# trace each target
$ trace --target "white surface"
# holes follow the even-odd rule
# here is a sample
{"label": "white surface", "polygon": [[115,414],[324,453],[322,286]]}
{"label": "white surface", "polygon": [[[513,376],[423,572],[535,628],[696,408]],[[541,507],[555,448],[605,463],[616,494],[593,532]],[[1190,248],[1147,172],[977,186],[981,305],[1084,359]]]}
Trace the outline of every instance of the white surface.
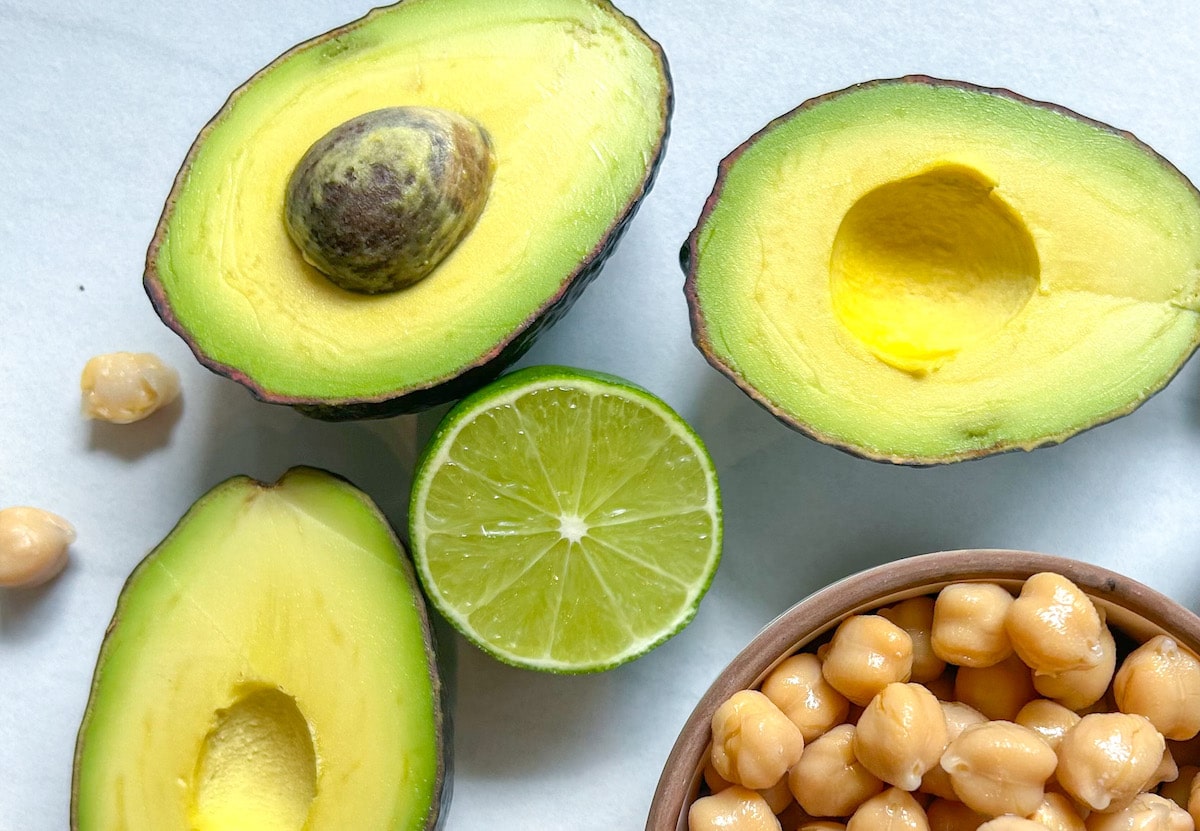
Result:
{"label": "white surface", "polygon": [[[662,763],[680,725],[716,672],[763,624],[790,604],[835,578],[886,560],[938,549],[978,546],[1022,547],[1079,557],[1124,571],[1194,607],[1200,602],[1200,367],[1194,363],[1136,414],[1054,448],[929,470],[898,469],[855,459],[788,431],[707,366],[690,342],[677,253],[713,183],[718,160],[767,121],[814,95],[868,79],[917,72],[1009,87],[1133,131],[1193,177],[1200,176],[1200,141],[1194,106],[1200,75],[1195,49],[1200,26],[1193,4],[1085,2],[905,3],[625,0],[621,5],[663,44],[672,66],[677,100],[670,145],[656,186],[603,275],[522,363],[564,362],[620,373],[658,392],[689,419],[708,443],[722,478],[726,516],[725,560],[693,626],[657,651],[626,667],[595,677],[550,677],[507,668],[458,641],[450,829],[640,828]],[[42,591],[0,593],[0,831],[59,829],[67,825],[73,744],[100,641],[125,575],[203,491],[236,472],[271,479],[297,462],[329,467],[360,484],[402,528],[413,454],[437,415],[355,425],[327,425],[253,401],[239,386],[205,372],[152,312],[140,284],[144,254],[173,175],[194,135],[236,85],[285,48],[366,12],[367,4],[342,0],[159,0],[0,0],[0,505],[33,503],[68,516],[80,532],[69,571]],[[91,425],[78,418],[77,374],[91,354],[118,349],[155,350],[184,373],[184,405],[139,427]]]}

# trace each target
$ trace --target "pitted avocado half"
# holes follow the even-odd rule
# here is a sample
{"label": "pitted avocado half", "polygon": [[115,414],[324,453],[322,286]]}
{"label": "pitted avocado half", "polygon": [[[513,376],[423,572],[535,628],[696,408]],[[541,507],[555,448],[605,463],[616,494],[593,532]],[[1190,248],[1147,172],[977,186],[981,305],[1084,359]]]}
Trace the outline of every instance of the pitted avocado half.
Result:
{"label": "pitted avocado half", "polygon": [[172,532],[134,571],[122,592],[101,650],[76,749],[71,826],[75,831],[133,831],[259,829],[286,831],[427,831],[437,824],[445,775],[440,689],[425,607],[403,547],[370,499],[341,479],[319,470],[297,467],[271,486],[239,476],[215,487],[191,508]]}
{"label": "pitted avocado half", "polygon": [[[453,400],[492,378],[527,349],[540,328],[556,319],[597,272],[650,186],[665,144],[672,88],[661,48],[606,0],[405,0],[294,48],[239,88],[195,141],[173,188],[148,255],[145,286],[160,316],[187,341],[203,364],[246,385],[258,398],[333,419],[390,415]],[[425,108],[477,127],[481,137],[454,148],[455,123],[431,131],[429,141],[394,142],[411,156],[388,172],[369,148],[359,148],[354,163],[327,165],[316,183],[293,183],[293,191],[320,203],[364,170],[378,173],[384,190],[427,180],[427,193],[396,200],[409,233],[376,268],[377,236],[392,226],[353,205],[349,212],[284,210],[292,175],[311,146],[349,121],[392,108]],[[446,165],[472,155],[468,147],[487,147],[491,158],[459,166],[482,183],[462,190]],[[312,226],[285,220],[318,215],[319,250],[301,250]],[[348,264],[349,281],[326,278],[325,253]]]}
{"label": "pitted avocado half", "polygon": [[715,188],[682,254],[695,341],[711,363],[784,422],[824,442],[874,460],[913,464],[942,463],[1051,444],[1133,410],[1172,378],[1200,341],[1200,194],[1176,168],[1133,137],[1060,108],[998,90],[921,77],[866,83],[818,98],[771,123],[723,160]]}

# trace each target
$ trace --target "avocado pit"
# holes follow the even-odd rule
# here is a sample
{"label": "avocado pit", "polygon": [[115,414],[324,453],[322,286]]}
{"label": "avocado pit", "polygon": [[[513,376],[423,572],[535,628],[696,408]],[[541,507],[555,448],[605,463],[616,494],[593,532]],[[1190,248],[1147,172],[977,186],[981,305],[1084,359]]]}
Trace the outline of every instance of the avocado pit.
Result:
{"label": "avocado pit", "polygon": [[284,218],[290,236],[306,260],[341,288],[364,293],[378,293],[398,290],[427,277],[470,231],[485,206],[495,164],[490,137],[479,124],[455,112],[429,107],[392,107],[369,112],[340,124],[312,145],[300,160],[287,183]]}

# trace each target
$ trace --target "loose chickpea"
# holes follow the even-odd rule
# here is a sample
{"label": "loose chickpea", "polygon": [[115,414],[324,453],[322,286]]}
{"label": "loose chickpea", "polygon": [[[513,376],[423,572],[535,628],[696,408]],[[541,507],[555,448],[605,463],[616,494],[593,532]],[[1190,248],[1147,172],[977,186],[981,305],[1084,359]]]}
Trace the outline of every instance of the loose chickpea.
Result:
{"label": "loose chickpea", "polygon": [[688,813],[688,831],[782,831],[779,822],[764,798],[755,791],[734,785],[716,794],[699,799],[692,803]]}
{"label": "loose chickpea", "polygon": [[974,831],[989,818],[975,811],[958,801],[939,798],[933,801],[926,809],[927,817],[931,831]]}
{"label": "loose chickpea", "polygon": [[828,683],[823,676],[821,662],[814,654],[800,653],[786,659],[765,679],[761,687],[762,692],[776,704],[799,729],[806,743],[814,740],[832,727],[845,721],[849,710],[849,701]]}
{"label": "loose chickpea", "polygon": [[1081,716],[1058,702],[1047,699],[1034,699],[1023,706],[1014,718],[1017,723],[1034,731],[1056,751],[1065,732],[1080,721]]}
{"label": "loose chickpea", "polygon": [[884,781],[904,791],[912,791],[918,788],[925,773],[937,764],[948,743],[946,722],[941,703],[922,685],[909,683],[891,683],[872,699],[859,719],[853,741],[854,754],[866,769]]}
{"label": "loose chickpea", "polygon": [[761,691],[743,690],[734,694],[715,711],[712,720],[712,761],[717,773],[727,781],[752,789],[773,787],[800,758],[803,748],[803,739],[798,728]]}
{"label": "loose chickpea", "polygon": [[1189,814],[1170,800],[1151,793],[1141,793],[1134,797],[1130,803],[1116,811],[1092,813],[1086,821],[1086,831],[1193,831],[1194,824]]}
{"label": "loose chickpea", "polygon": [[1144,714],[1167,739],[1186,740],[1200,733],[1200,660],[1169,637],[1159,634],[1126,656],[1112,683],[1117,704],[1122,712]]}
{"label": "loose chickpea", "polygon": [[[953,742],[968,725],[981,724],[987,721],[985,716],[965,703],[951,701],[942,701],[941,705],[947,726],[947,743]],[[959,798],[954,791],[949,775],[939,763],[925,773],[920,789],[923,792],[948,800],[958,802]]]}
{"label": "loose chickpea", "polygon": [[0,510],[0,587],[30,587],[42,584],[59,574],[68,562],[68,546],[77,538],[74,529],[65,519],[52,513],[32,507],[19,506]]}
{"label": "loose chickpea", "polygon": [[912,640],[906,631],[878,615],[855,615],[842,622],[838,627],[825,654],[822,669],[825,679],[840,693],[856,705],[865,706],[876,694],[890,683],[908,681],[911,675],[913,649]]}
{"label": "loose chickpea", "polygon": [[1045,831],[1045,827],[1032,820],[1012,815],[1002,815],[988,821],[979,826],[980,831]]}
{"label": "loose chickpea", "polygon": [[131,423],[141,420],[174,401],[180,393],[180,380],[176,371],[162,363],[158,357],[149,353],[116,352],[92,357],[84,367],[80,382],[83,400],[82,410],[85,417],[121,424]]}
{"label": "loose chickpea", "polygon": [[885,787],[883,782],[859,762],[854,752],[855,725],[844,724],[835,727],[806,746],[800,759],[791,769],[788,775],[788,783],[793,796],[804,811],[815,817],[848,816],[865,800],[881,792]]}
{"label": "loose chickpea", "polygon": [[1099,613],[1088,596],[1069,579],[1051,572],[1043,572],[1032,576],[1026,580],[1018,597],[1008,610],[1005,625],[1014,649],[1021,659],[1038,674],[1054,674],[1098,666],[1104,658],[1101,636],[1104,626]]}
{"label": "loose chickpea", "polygon": [[1159,794],[1172,800],[1183,809],[1187,810],[1192,784],[1200,770],[1200,767],[1193,765],[1185,765],[1178,768],[1176,779],[1164,781],[1158,790]]}
{"label": "loose chickpea", "polygon": [[1041,695],[1057,701],[1069,709],[1078,711],[1090,707],[1103,699],[1113,678],[1116,661],[1116,645],[1111,631],[1105,625],[1101,631],[1101,659],[1097,666],[1051,674],[1034,674],[1033,679],[1034,687]]}
{"label": "loose chickpea", "polygon": [[1028,816],[1043,802],[1045,783],[1054,772],[1057,761],[1054,751],[1033,731],[1015,723],[1004,721],[992,721],[981,724],[968,726],[947,748],[941,759],[941,766],[949,773],[954,791],[962,802],[976,811],[991,816],[1006,814]]}
{"label": "loose chickpea", "polygon": [[926,684],[940,677],[946,669],[946,662],[935,654],[932,648],[932,631],[935,601],[931,597],[921,596],[905,600],[891,607],[879,610],[878,614],[908,632],[913,644],[913,651],[911,681]]}
{"label": "loose chickpea", "polygon": [[1047,792],[1042,803],[1029,817],[1051,831],[1085,831],[1084,819],[1080,815],[1070,798],[1061,793]]}
{"label": "loose chickpea", "polygon": [[930,645],[937,657],[951,664],[962,667],[987,667],[999,662],[1012,653],[1012,648],[1005,624],[1007,613],[1014,597],[998,585],[989,583],[962,583],[948,586],[941,590],[935,603]]}
{"label": "loose chickpea", "polygon": [[1095,811],[1104,811],[1128,801],[1145,788],[1161,762],[1165,746],[1163,737],[1144,716],[1119,713],[1094,713],[1085,716],[1064,735],[1058,749],[1057,779],[1070,796]]}
{"label": "loose chickpea", "polygon": [[929,823],[924,810],[912,794],[897,788],[890,788],[861,804],[847,822],[847,831],[929,831]]}
{"label": "loose chickpea", "polygon": [[1037,697],[1030,669],[1014,654],[991,666],[981,668],[961,667],[956,675],[955,690],[957,700],[971,705],[989,719],[1012,721],[1023,706]]}

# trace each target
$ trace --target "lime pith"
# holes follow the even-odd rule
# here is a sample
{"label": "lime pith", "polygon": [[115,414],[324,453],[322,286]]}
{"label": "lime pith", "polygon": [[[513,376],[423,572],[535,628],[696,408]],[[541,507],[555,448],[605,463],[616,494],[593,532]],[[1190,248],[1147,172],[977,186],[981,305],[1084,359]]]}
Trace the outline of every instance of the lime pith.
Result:
{"label": "lime pith", "polygon": [[433,604],[466,637],[500,660],[519,666],[555,672],[592,672],[610,668],[648,652],[689,623],[718,566],[721,543],[720,499],[715,469],[701,441],[680,416],[651,394],[613,376],[561,367],[535,367],[510,374],[460,403],[443,419],[417,467],[411,510],[411,540],[418,573]]}

